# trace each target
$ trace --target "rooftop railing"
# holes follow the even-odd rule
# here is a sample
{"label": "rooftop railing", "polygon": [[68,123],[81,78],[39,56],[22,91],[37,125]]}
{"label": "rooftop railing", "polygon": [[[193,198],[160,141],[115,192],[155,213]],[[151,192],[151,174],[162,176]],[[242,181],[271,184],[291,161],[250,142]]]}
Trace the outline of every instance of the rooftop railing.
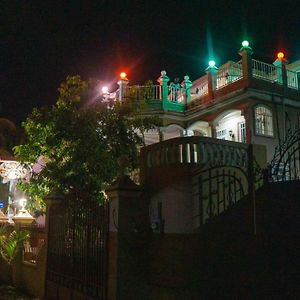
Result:
{"label": "rooftop railing", "polygon": [[132,98],[138,100],[161,100],[161,86],[159,85],[150,85],[144,86],[137,85],[133,86],[127,86],[125,87],[123,96],[126,98]]}
{"label": "rooftop railing", "polygon": [[198,82],[197,86],[194,92],[192,92],[192,100],[200,98],[208,94],[208,79],[206,74],[196,81],[198,81]]}
{"label": "rooftop railing", "polygon": [[242,61],[238,61],[240,62],[234,63],[230,62],[219,68],[217,72],[217,82],[216,89],[219,89],[225,86],[243,78],[242,69]]}
{"label": "rooftop railing", "polygon": [[277,73],[278,75],[276,68],[280,73],[280,69],[275,67],[274,65],[266,63],[253,59],[252,60],[252,67],[253,77],[271,82],[281,82],[277,80]]}
{"label": "rooftop railing", "polygon": [[[171,82],[165,71],[163,71],[159,79],[160,85],[128,86],[126,81],[119,91],[118,98],[131,98],[137,100],[148,100],[153,109],[160,109],[178,112],[184,112],[192,101],[197,101],[197,105],[206,104],[209,102],[213,102],[215,98],[221,96],[230,91],[251,85],[251,78],[257,79],[278,85],[285,86],[290,89],[300,90],[299,77],[296,72],[288,69],[288,65],[285,66],[283,61],[279,59],[274,62],[275,65],[266,63],[258,60],[251,59],[249,52],[247,57],[242,56],[242,60],[235,62],[230,61],[219,68],[213,67],[207,68],[207,74],[198,79],[192,83],[187,75],[181,84],[177,82]],[[243,79],[242,83],[232,87],[232,89],[222,89],[240,80]]]}
{"label": "rooftop railing", "polygon": [[184,103],[185,97],[185,88],[179,87],[169,86],[169,91],[168,100],[173,102]]}
{"label": "rooftop railing", "polygon": [[300,83],[298,82],[299,80],[297,76],[297,73],[293,71],[289,70],[286,70],[287,74],[287,86],[290,88],[295,89],[299,89],[300,87],[299,85]]}

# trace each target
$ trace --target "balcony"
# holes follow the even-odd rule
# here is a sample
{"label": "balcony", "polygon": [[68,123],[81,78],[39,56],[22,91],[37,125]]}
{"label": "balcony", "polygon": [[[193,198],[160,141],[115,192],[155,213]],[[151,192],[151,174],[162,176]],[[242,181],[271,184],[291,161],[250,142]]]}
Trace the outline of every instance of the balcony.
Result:
{"label": "balcony", "polygon": [[247,88],[251,88],[291,98],[291,99],[300,100],[300,61],[288,65],[283,58],[279,58],[272,64],[270,64],[251,58],[252,50],[250,47],[242,47],[240,51],[242,58],[239,62],[229,61],[220,67],[211,66],[206,69],[206,74],[193,82],[190,81],[187,75],[181,83],[169,83],[169,79],[165,71],[161,71],[161,75],[158,79],[159,85],[137,86],[132,86],[124,85],[122,91],[122,97],[131,99],[140,103],[141,100],[146,100],[152,110],[160,110],[181,113],[186,111],[195,107],[205,107],[213,104],[218,101],[221,97],[230,95],[233,92]]}

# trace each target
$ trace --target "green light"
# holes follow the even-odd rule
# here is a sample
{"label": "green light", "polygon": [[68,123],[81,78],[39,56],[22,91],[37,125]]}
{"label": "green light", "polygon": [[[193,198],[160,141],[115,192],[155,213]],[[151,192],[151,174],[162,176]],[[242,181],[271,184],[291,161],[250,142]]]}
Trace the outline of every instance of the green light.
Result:
{"label": "green light", "polygon": [[208,64],[210,65],[208,66],[212,68],[213,66],[214,68],[216,64],[214,60],[210,60]]}
{"label": "green light", "polygon": [[249,47],[249,42],[246,40],[245,39],[242,43],[242,46],[245,47]]}

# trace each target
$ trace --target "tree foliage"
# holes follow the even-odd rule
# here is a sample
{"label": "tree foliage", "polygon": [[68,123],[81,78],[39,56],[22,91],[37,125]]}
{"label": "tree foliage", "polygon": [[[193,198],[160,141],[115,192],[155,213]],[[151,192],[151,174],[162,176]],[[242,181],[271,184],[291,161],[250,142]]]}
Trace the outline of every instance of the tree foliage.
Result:
{"label": "tree foliage", "polygon": [[13,230],[10,234],[6,226],[0,226],[0,253],[2,258],[10,265],[16,257],[18,253],[22,247],[24,242],[29,238],[29,234],[27,231],[19,230]]}
{"label": "tree foliage", "polygon": [[[37,203],[43,209],[43,199],[52,189],[57,189],[66,194],[71,194],[79,200],[87,198],[97,201],[105,201],[104,189],[117,177],[123,167],[118,164],[118,159],[125,155],[128,159],[128,170],[132,170],[137,166],[138,154],[137,146],[141,144],[141,139],[138,135],[136,129],[140,126],[140,122],[133,117],[128,103],[117,103],[109,105],[98,102],[92,105],[85,105],[91,96],[89,83],[81,80],[79,76],[73,76],[66,79],[59,88],[59,96],[55,105],[50,108],[45,107],[34,110],[23,125],[26,137],[23,143],[15,148],[15,154],[19,160],[29,167],[29,165],[41,162],[47,166],[37,173],[33,171],[30,181],[20,181],[20,187],[31,196],[31,204]],[[146,126],[151,127],[149,122]]]}

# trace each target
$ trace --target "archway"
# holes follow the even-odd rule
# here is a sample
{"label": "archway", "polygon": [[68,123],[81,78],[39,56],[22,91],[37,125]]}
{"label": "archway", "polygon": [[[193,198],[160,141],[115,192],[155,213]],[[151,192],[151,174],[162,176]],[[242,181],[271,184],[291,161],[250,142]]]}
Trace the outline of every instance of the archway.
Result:
{"label": "archway", "polygon": [[173,124],[169,125],[163,129],[163,140],[166,140],[174,138],[183,136],[184,130],[182,127],[176,124]]}
{"label": "archway", "polygon": [[211,129],[208,122],[202,121],[197,121],[192,124],[187,128],[186,133],[187,136],[204,136],[211,137]]}
{"label": "archway", "polygon": [[246,141],[246,126],[245,119],[243,115],[241,110],[230,110],[224,112],[217,117],[214,121],[214,125],[216,130],[216,138],[219,139],[241,142],[245,143]]}

